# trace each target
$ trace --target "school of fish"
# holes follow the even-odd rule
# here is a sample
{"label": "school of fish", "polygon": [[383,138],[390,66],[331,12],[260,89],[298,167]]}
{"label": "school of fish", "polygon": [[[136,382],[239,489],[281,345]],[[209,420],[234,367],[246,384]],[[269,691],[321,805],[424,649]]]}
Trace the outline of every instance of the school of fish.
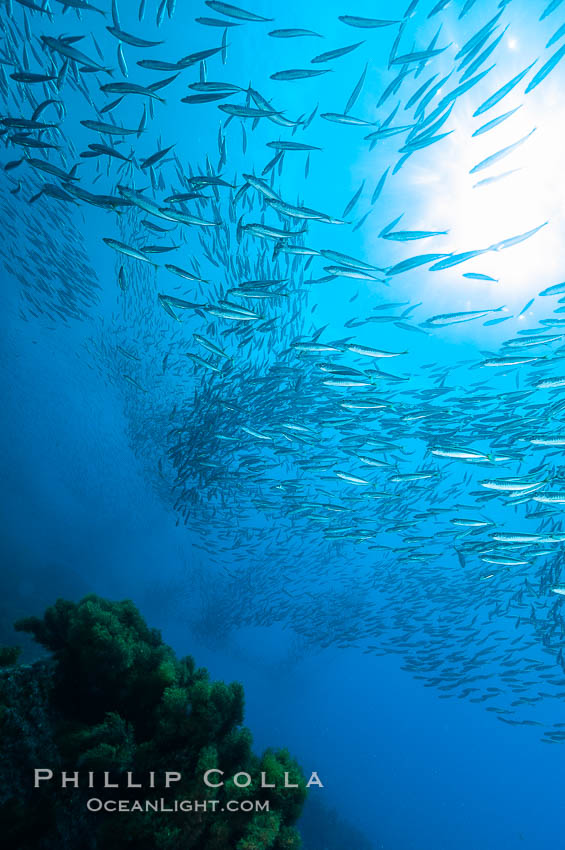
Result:
{"label": "school of fish", "polygon": [[[521,309],[510,315],[488,261],[539,239],[552,220],[530,221],[481,245],[449,246],[449,221],[431,221],[425,230],[409,205],[398,210],[396,186],[429,192],[410,177],[450,144],[488,143],[465,178],[477,194],[512,183],[538,127],[501,137],[541,94],[565,55],[565,26],[556,22],[562,0],[528,5],[530,25],[546,43],[541,54],[524,47],[517,74],[498,62],[513,26],[514,0],[414,0],[410,3],[326,3],[313,30],[274,1],[246,9],[218,0],[195,0],[183,8],[173,0],[53,0],[1,0],[0,91],[2,263],[20,286],[20,321],[88,325],[83,354],[122,397],[132,447],[158,495],[185,526],[192,551],[187,594],[200,600],[194,627],[213,642],[246,625],[291,629],[299,654],[335,647],[376,655],[396,653],[409,673],[449,696],[481,703],[506,724],[538,726],[548,744],[565,741],[558,705],[565,699],[564,546],[565,477],[561,470],[565,439],[565,282],[533,275]],[[434,310],[434,284],[444,272],[452,277],[451,308]],[[480,347],[457,343],[457,334],[471,323],[480,328]],[[458,114],[472,116],[472,132],[462,137]]]}

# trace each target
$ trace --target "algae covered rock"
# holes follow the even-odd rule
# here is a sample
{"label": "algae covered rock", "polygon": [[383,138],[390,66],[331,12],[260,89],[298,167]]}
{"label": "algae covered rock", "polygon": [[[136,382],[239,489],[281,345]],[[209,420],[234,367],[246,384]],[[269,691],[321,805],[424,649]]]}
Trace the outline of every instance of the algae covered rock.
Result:
{"label": "algae covered rock", "polygon": [[[295,850],[301,845],[295,826],[307,792],[301,770],[286,750],[269,750],[260,758],[253,753],[250,731],[242,726],[244,699],[242,685],[211,681],[206,669],[197,667],[190,656],[179,660],[154,629],[149,628],[132,602],[113,602],[91,595],[76,603],[60,600],[42,616],[18,621],[16,629],[30,633],[53,657],[26,667],[16,664],[0,669],[0,728],[3,758],[0,767],[0,827],[18,850],[50,850],[54,848],[131,850]],[[35,769],[41,769],[38,788],[34,788]],[[5,654],[7,661],[16,662],[16,655]]]}

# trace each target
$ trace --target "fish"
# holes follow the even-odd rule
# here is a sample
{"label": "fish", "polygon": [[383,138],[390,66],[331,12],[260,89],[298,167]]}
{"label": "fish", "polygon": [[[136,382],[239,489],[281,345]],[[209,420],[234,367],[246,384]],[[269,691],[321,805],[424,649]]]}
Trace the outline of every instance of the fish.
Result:
{"label": "fish", "polygon": [[363,181],[358,189],[348,203],[345,208],[343,214],[343,218],[346,218],[358,202],[363,190],[365,181]]}
{"label": "fish", "polygon": [[511,533],[505,532],[494,532],[489,536],[496,541],[514,543],[557,543],[562,542],[561,536],[549,535],[531,534],[520,532],[515,532]]}
{"label": "fish", "polygon": [[125,271],[123,266],[120,266],[118,277],[118,284],[120,288],[123,292],[126,292],[128,288],[128,284]]}
{"label": "fish", "polygon": [[162,217],[170,221],[178,222],[187,225],[192,225],[204,227],[218,227],[220,222],[203,219],[201,217],[182,212],[169,207],[160,207],[159,211]]}
{"label": "fish", "polygon": [[527,565],[529,561],[522,559],[511,558],[506,556],[501,556],[492,555],[480,557],[486,563],[498,566],[512,567],[517,566]]}
{"label": "fish", "polygon": [[520,139],[486,158],[472,168],[469,173],[473,174],[486,168],[489,167],[507,156],[527,141],[535,131],[534,127],[532,130]]}
{"label": "fish", "polygon": [[[468,65],[461,77],[462,82],[469,78],[471,76],[483,65],[496,49],[506,34],[508,28],[506,27],[491,43],[487,45],[483,51],[472,61]],[[468,60],[472,58],[474,51],[472,51],[461,64],[463,65]]]}
{"label": "fish", "polygon": [[302,79],[306,79],[321,75],[330,72],[330,69],[322,69],[318,70],[310,69],[292,69],[276,72],[270,76],[271,79],[279,81],[292,81]]}
{"label": "fish", "polygon": [[84,120],[80,122],[85,128],[107,135],[117,135],[121,136],[128,135],[137,135],[137,130],[123,128],[112,124],[92,120]]}
{"label": "fish", "polygon": [[324,268],[328,275],[334,277],[343,277],[364,280],[369,280],[373,281],[384,282],[383,278],[371,272],[347,266],[329,266]]}
{"label": "fish", "polygon": [[46,5],[43,7],[38,5],[30,0],[16,0],[19,4],[27,8],[47,15],[50,21],[54,20],[53,19],[53,15],[50,9]]}
{"label": "fish", "polygon": [[556,31],[546,44],[546,49],[547,49],[561,39],[565,34],[565,24],[562,24]]}
{"label": "fish", "polygon": [[538,293],[541,296],[547,296],[560,295],[565,293],[565,281],[551,286],[546,288]]}
{"label": "fish", "polygon": [[207,17],[199,17],[194,20],[198,23],[202,25],[215,27],[228,28],[239,26],[242,25],[235,21],[231,21],[224,19],[213,18]]}
{"label": "fish", "polygon": [[10,78],[17,82],[20,82],[29,84],[38,83],[45,83],[55,79],[55,75],[33,73],[26,71],[21,71],[10,74]]}
{"label": "fish", "polygon": [[404,65],[424,62],[439,55],[445,51],[447,47],[442,48],[432,49],[421,51],[415,51],[411,53],[393,57],[391,63],[393,65]]}
{"label": "fish", "polygon": [[367,262],[336,251],[332,249],[320,249],[319,253],[323,257],[328,260],[344,266],[348,266],[355,269],[359,269],[367,271],[379,272],[384,270]]}
{"label": "fish", "polygon": [[535,362],[540,358],[536,357],[515,357],[510,356],[506,357],[500,357],[490,358],[483,361],[482,365],[486,367],[501,367],[503,368],[523,365],[528,363]]}
{"label": "fish", "polygon": [[125,156],[120,152],[114,148],[103,144],[92,143],[88,145],[89,151],[88,151],[80,155],[82,156],[93,153],[97,155],[105,155],[119,159],[122,161],[127,162],[131,161],[131,158]]}
{"label": "fish", "polygon": [[310,36],[315,37],[322,37],[320,34],[308,29],[292,28],[282,29],[274,30],[268,33],[269,36],[277,38],[283,38],[308,37]]}
{"label": "fish", "polygon": [[399,20],[387,20],[368,18],[348,15],[344,15],[337,18],[343,23],[349,26],[360,28],[379,28],[391,26],[401,23]]}
{"label": "fish", "polygon": [[557,378],[547,378],[541,379],[535,383],[535,387],[539,389],[548,389],[559,388],[565,385],[565,378],[555,377]]}
{"label": "fish", "polygon": [[565,492],[556,491],[554,492],[544,491],[542,494],[538,493],[532,497],[533,501],[543,504],[561,504],[565,503]]}
{"label": "fish", "polygon": [[371,198],[371,205],[374,205],[380,196],[384,187],[388,175],[389,169],[388,167],[380,177]]}
{"label": "fish", "polygon": [[105,28],[118,40],[137,48],[149,48],[156,47],[164,43],[161,41],[149,41],[123,31],[114,21],[114,25]]}
{"label": "fish", "polygon": [[499,491],[518,492],[532,492],[541,488],[545,482],[532,482],[521,479],[489,479],[479,482],[485,488]]}
{"label": "fish", "polygon": [[562,0],[550,0],[549,4],[545,8],[540,16],[539,20],[542,21],[547,17],[560,6]]}
{"label": "fish", "polygon": [[109,73],[110,69],[103,66],[96,62],[80,51],[67,41],[60,38],[55,38],[50,36],[42,35],[40,40],[48,49],[61,55],[79,64]]}
{"label": "fish", "polygon": [[53,163],[48,161],[31,157],[27,157],[25,161],[31,166],[36,169],[52,175],[63,181],[77,180],[77,165],[74,165],[68,173]]}
{"label": "fish", "polygon": [[427,79],[414,93],[408,100],[404,108],[407,110],[414,106],[418,101],[425,93],[428,88],[437,78],[438,74],[434,74],[434,75]]}
{"label": "fish", "polygon": [[423,265],[427,265],[433,263],[434,261],[441,260],[448,258],[450,255],[443,253],[437,253],[433,254],[429,254],[419,255],[402,261],[387,269],[387,274],[391,276],[415,269]]}
{"label": "fish", "polygon": [[440,100],[438,105],[438,109],[444,109],[463,94],[479,83],[495,66],[493,65],[488,68],[480,72],[471,78],[462,82]]}
{"label": "fish", "polygon": [[474,137],[483,134],[498,126],[505,121],[521,108],[521,105],[516,107],[484,124],[479,128],[471,135]]}
{"label": "fish", "polygon": [[369,485],[372,483],[365,479],[350,474],[345,472],[340,471],[336,471],[335,475],[343,480],[356,485]]}
{"label": "fish", "polygon": [[503,13],[501,9],[495,16],[488,21],[470,38],[466,42],[458,51],[455,56],[455,60],[459,59],[471,52],[479,45],[480,45],[491,32]]}
{"label": "fish", "polygon": [[536,234],[548,224],[547,221],[525,232],[501,241],[491,246],[486,250],[495,251],[503,250],[509,247],[513,247],[518,244],[529,239]]}
{"label": "fish", "polygon": [[531,438],[529,442],[533,445],[546,446],[560,446],[565,445],[565,438],[561,436],[554,437],[539,437]]}
{"label": "fish", "polygon": [[319,116],[325,120],[340,124],[355,126],[372,126],[372,122],[367,121],[363,119],[356,118],[345,113],[323,113]]}
{"label": "fish", "polygon": [[89,3],[84,0],[56,0],[56,2],[60,3],[66,7],[71,7],[76,9],[80,11],[95,11],[101,15],[105,16],[106,13],[101,9]]}
{"label": "fish", "polygon": [[340,48],[325,52],[314,57],[311,61],[313,63],[321,63],[328,62],[346,55],[360,47],[365,42],[360,42]]}
{"label": "fish", "polygon": [[436,143],[451,134],[452,130],[435,136],[431,136],[427,133],[406,143],[399,151],[403,153],[411,153]]}
{"label": "fish", "polygon": [[231,4],[226,3],[219,0],[205,0],[206,5],[214,11],[221,14],[241,20],[249,22],[268,22],[274,20],[271,18],[267,18],[245,10]]}
{"label": "fish", "polygon": [[432,327],[439,327],[471,321],[477,319],[483,318],[490,314],[504,309],[504,307],[476,311],[465,311],[456,313],[440,314],[434,316],[427,320],[426,325]]}
{"label": "fish", "polygon": [[105,237],[103,240],[108,246],[120,253],[135,259],[150,263],[151,261],[143,252],[138,250],[133,247],[112,238]]}
{"label": "fish", "polygon": [[490,456],[474,450],[461,448],[436,446],[429,449],[430,454],[436,456],[450,459],[471,460],[490,460]]}
{"label": "fish", "polygon": [[266,142],[267,146],[280,151],[305,151],[322,150],[318,146],[314,146],[307,144],[298,142],[294,142],[290,140],[280,140],[276,141]]}
{"label": "fish", "polygon": [[262,238],[268,238],[277,240],[286,239],[291,239],[302,234],[307,232],[307,227],[297,231],[284,230],[272,226],[264,225],[260,223],[251,223],[243,226],[245,230],[253,234]]}
{"label": "fish", "polygon": [[164,157],[172,150],[174,146],[172,145],[164,149],[157,151],[149,157],[144,160],[140,163],[140,168],[144,170],[152,167]]}
{"label": "fish", "polygon": [[497,278],[481,273],[472,272],[468,272],[461,275],[465,278],[484,281],[498,282]]}
{"label": "fish", "polygon": [[477,108],[473,114],[473,117],[477,117],[485,112],[489,110],[499,102],[522,81],[536,63],[537,60],[534,61],[510,80],[510,81],[500,88],[492,95],[488,98]]}
{"label": "fish", "polygon": [[165,268],[169,271],[181,277],[190,281],[194,281],[207,282],[206,280],[194,274],[175,265],[171,264],[165,264]]}
{"label": "fish", "polygon": [[347,350],[353,353],[374,358],[387,358],[400,356],[408,353],[407,351],[397,352],[392,352],[354,344],[356,345],[348,345]]}
{"label": "fish", "polygon": [[389,231],[382,236],[382,238],[392,241],[413,241],[421,239],[428,238],[440,235],[447,235],[449,231],[444,230],[442,231]]}
{"label": "fish", "polygon": [[118,44],[117,54],[118,62],[121,71],[123,76],[127,78],[128,76],[128,70],[127,65],[121,44]]}
{"label": "fish", "polygon": [[439,260],[430,266],[430,271],[444,270],[460,264],[483,254],[490,250],[494,250],[494,248],[490,249],[480,249],[459,253],[461,254],[453,254]]}
{"label": "fish", "polygon": [[348,99],[347,103],[343,112],[347,115],[353,107],[357,101],[362,90],[366,77],[368,66],[368,64],[366,64],[362,73],[351,94]]}
{"label": "fish", "polygon": [[40,150],[43,149],[58,149],[58,146],[53,144],[31,136],[26,133],[14,133],[7,137],[12,144],[22,145],[21,146]]}
{"label": "fish", "polygon": [[555,52],[555,53],[537,72],[529,83],[525,90],[525,94],[527,94],[534,90],[557,65],[565,55],[565,44]]}
{"label": "fish", "polygon": [[124,82],[116,82],[114,83],[104,84],[101,88],[101,90],[108,93],[129,94],[135,94],[147,97],[152,98],[162,103],[166,102],[151,89],[147,87],[132,83]]}

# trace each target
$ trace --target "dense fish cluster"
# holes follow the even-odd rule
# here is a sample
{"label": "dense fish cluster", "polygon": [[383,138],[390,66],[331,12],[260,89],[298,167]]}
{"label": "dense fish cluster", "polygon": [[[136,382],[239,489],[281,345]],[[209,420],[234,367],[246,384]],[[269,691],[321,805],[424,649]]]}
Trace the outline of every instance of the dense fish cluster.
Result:
{"label": "dense fish cluster", "polygon": [[[20,315],[22,319],[43,317],[54,322],[85,319],[100,300],[100,286],[84,246],[84,240],[71,210],[61,207],[49,209],[49,228],[45,221],[46,210],[33,203],[44,193],[61,193],[58,184],[45,181],[75,180],[76,167],[66,171],[65,151],[61,150],[59,165],[45,157],[49,149],[61,147],[44,136],[50,130],[55,131],[64,112],[64,103],[55,97],[37,98],[37,87],[14,85],[11,80],[25,79],[37,82],[29,71],[29,51],[36,60],[43,63],[32,43],[30,25],[27,18],[23,19],[24,31],[14,18],[8,19],[3,10],[2,56],[0,60],[0,95],[1,131],[12,157],[4,159],[3,167],[7,177],[0,185],[0,211],[3,239],[2,261],[5,271],[15,276],[20,284],[21,300]],[[38,119],[49,106],[52,114],[49,123]],[[27,171],[24,179],[20,177],[24,163]],[[42,86],[41,94],[49,95],[49,91]],[[27,71],[17,71],[22,62]]]}
{"label": "dense fish cluster", "polygon": [[[19,315],[24,320],[41,317],[52,322],[54,328],[59,321],[85,320],[100,301],[100,284],[88,257],[80,231],[76,227],[68,210],[58,208],[50,211],[50,227],[57,232],[57,240],[52,240],[52,232],[45,227],[44,212],[34,208],[14,197],[14,193],[20,193],[21,181],[14,190],[4,180],[0,186],[0,215],[2,223],[3,247],[1,259],[5,272],[16,277],[20,285],[21,298]],[[39,192],[40,186],[31,180],[28,185],[37,187]]]}
{"label": "dense fish cluster", "polygon": [[[175,0],[112,2],[108,10],[82,0],[10,0],[3,5],[0,62],[4,178],[1,190],[3,228],[9,239],[2,258],[20,280],[26,315],[82,319],[99,298],[98,281],[113,307],[94,318],[87,350],[104,377],[122,392],[134,448],[162,498],[188,528],[195,552],[190,591],[202,586],[198,628],[215,639],[242,625],[289,626],[306,651],[334,646],[403,656],[405,669],[448,696],[484,703],[507,724],[542,724],[528,717],[528,707],[547,700],[546,742],[565,741],[565,728],[550,705],[565,697],[563,548],[565,371],[565,283],[542,277],[520,257],[559,226],[524,201],[506,218],[478,245],[464,227],[455,234],[456,191],[430,175],[456,170],[480,217],[521,178],[524,152],[541,136],[538,107],[565,53],[565,25],[553,24],[561,0],[542,5],[480,0],[368,4],[344,10],[331,1],[315,19],[291,20],[285,8],[265,1],[252,11],[215,0],[175,8]],[[508,57],[514,7],[529,44]],[[443,221],[427,220],[444,188]],[[25,229],[24,255],[14,255],[15,233]],[[529,278],[519,291],[508,289],[519,276]],[[86,233],[96,242],[85,255]]]}

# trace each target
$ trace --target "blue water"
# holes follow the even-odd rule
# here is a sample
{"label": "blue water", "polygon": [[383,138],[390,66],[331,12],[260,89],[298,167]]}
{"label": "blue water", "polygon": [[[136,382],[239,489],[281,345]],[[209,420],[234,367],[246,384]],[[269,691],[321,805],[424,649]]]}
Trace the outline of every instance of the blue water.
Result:
{"label": "blue water", "polygon": [[[420,253],[456,253],[484,248],[550,222],[530,239],[444,271],[417,270],[382,283],[341,277],[318,283],[329,260],[291,266],[292,297],[277,305],[277,330],[242,345],[218,332],[214,341],[234,351],[234,371],[224,373],[228,401],[241,405],[255,376],[277,361],[302,373],[334,355],[288,360],[289,345],[327,325],[325,343],[354,334],[358,344],[409,354],[369,363],[347,359],[347,365],[403,375],[406,385],[388,381],[361,391],[394,405],[382,418],[344,426],[343,437],[362,433],[402,442],[407,451],[386,472],[339,458],[335,469],[370,478],[383,491],[392,472],[436,471],[432,481],[404,484],[393,517],[379,500],[359,507],[358,527],[372,535],[328,543],[315,516],[293,512],[292,497],[275,486],[296,476],[253,439],[239,449],[264,459],[257,475],[241,469],[218,486],[204,464],[229,457],[218,450],[217,430],[241,436],[237,414],[210,423],[198,405],[218,390],[218,379],[182,359],[187,350],[216,362],[192,342],[192,332],[213,336],[228,320],[183,313],[179,326],[157,303],[158,291],[202,303],[211,291],[112,252],[102,237],[139,245],[174,242],[182,248],[153,258],[189,269],[196,257],[217,300],[230,273],[208,262],[194,226],[160,236],[140,226],[141,210],[110,211],[44,197],[28,204],[42,177],[25,164],[1,174],[3,308],[1,312],[2,428],[2,642],[9,640],[8,621],[42,610],[59,596],[78,598],[88,592],[133,600],[179,654],[190,653],[216,677],[244,683],[247,721],[257,748],[284,745],[325,784],[311,792],[366,834],[376,848],[400,850],[530,850],[562,844],[562,744],[549,745],[541,736],[563,718],[559,683],[561,636],[550,627],[562,555],[532,555],[526,570],[498,571],[490,584],[480,582],[491,568],[468,544],[435,508],[444,507],[457,516],[480,515],[507,532],[541,530],[529,517],[537,504],[510,506],[501,499],[472,501],[485,478],[538,475],[550,491],[560,490],[561,450],[526,450],[530,415],[534,433],[559,434],[557,395],[510,396],[540,378],[563,374],[558,339],[531,372],[479,368],[485,358],[506,355],[503,343],[554,314],[558,299],[535,296],[561,280],[563,261],[562,69],[559,65],[526,97],[524,86],[559,46],[544,47],[563,19],[561,8],[539,22],[544,3],[514,0],[504,8],[497,35],[509,24],[486,78],[459,99],[441,132],[454,131],[389,175],[374,207],[370,198],[385,168],[394,168],[405,135],[384,139],[371,150],[364,138],[372,129],[323,121],[321,113],[340,113],[367,63],[366,81],[351,114],[381,123],[401,103],[392,125],[412,122],[405,101],[430,74],[447,75],[454,66],[454,52],[498,12],[496,4],[479,0],[460,21],[461,1],[428,19],[433,4],[421,1],[403,36],[401,53],[425,49],[442,23],[438,46],[453,45],[377,109],[378,100],[398,69],[387,68],[397,26],[360,30],[340,23],[339,14],[401,20],[406,3],[252,2],[253,11],[276,21],[229,28],[226,66],[219,55],[206,60],[208,79],[254,86],[292,122],[320,107],[310,128],[293,132],[262,118],[254,131],[246,118],[247,152],[238,117],[225,126],[226,156],[222,177],[240,187],[243,173],[260,172],[275,152],[265,144],[282,139],[311,143],[309,175],[305,177],[306,152],[288,152],[274,182],[284,199],[339,218],[364,179],[363,194],[344,226],[312,222],[302,244],[346,253],[384,269]],[[131,135],[117,149],[140,160],[171,144],[186,173],[205,174],[207,153],[216,169],[219,127],[228,117],[213,104],[181,104],[202,71],[197,63],[166,89],[141,138]],[[193,18],[215,14],[201,2],[185,2],[157,28],[153,1],[139,24],[136,3],[119,2],[122,29],[165,44],[149,52],[124,45],[130,80],[145,85],[170,74],[136,69],[137,58],[176,59],[221,43],[223,29],[198,25]],[[48,159],[67,170],[78,161],[81,188],[116,194],[129,173],[76,155],[100,137],[79,123],[98,117],[82,95],[66,81],[59,95],[66,105],[61,148]],[[76,279],[73,244],[83,250],[101,288],[76,317],[56,314],[29,234],[49,242],[53,284]],[[117,42],[103,29],[112,16],[61,10],[55,2],[54,20],[26,12],[32,35],[85,34],[75,46],[99,62],[90,34],[94,33],[108,65],[115,68]],[[457,670],[486,642],[501,648],[473,666],[505,712],[517,695],[503,676],[510,662],[524,695],[536,698],[507,716],[541,726],[508,725],[467,698]],[[468,323],[410,333],[389,322],[345,330],[345,321],[370,315],[383,301],[419,305],[410,320],[418,329],[437,314],[504,309]],[[202,449],[186,485],[198,497],[186,522],[173,491],[169,433],[181,417]],[[519,455],[498,468],[437,460],[426,452],[435,441]],[[467,398],[483,394],[500,406],[488,436],[458,438]],[[359,491],[329,470],[306,473],[310,490],[303,501],[349,502]],[[274,82],[269,75],[290,68],[320,68],[310,57],[364,39],[362,47],[330,63],[333,73],[295,82]],[[158,198],[181,188],[171,158],[153,174],[135,170],[135,186]],[[453,389],[429,433],[399,416],[428,410],[425,392],[442,384]],[[228,254],[255,263],[267,245],[263,268],[275,268],[270,243],[245,233],[238,252],[233,223]],[[476,107],[537,57],[535,71],[493,110],[473,120]],[[448,235],[409,243],[379,239],[383,227],[404,213],[396,229],[450,230]],[[269,430],[268,411],[280,403],[275,384],[252,399],[251,429]],[[99,118],[137,129],[146,99],[127,95],[115,111]],[[470,177],[471,167],[535,128],[532,139],[495,167]],[[15,49],[3,36],[2,56],[23,51],[23,7],[16,3],[0,8],[5,34],[14,21],[22,32]],[[8,77],[1,115],[31,115],[17,84]],[[338,438],[314,418],[306,423],[323,438],[312,454],[339,452]],[[126,78],[115,74],[82,74],[98,107],[107,101],[97,86]],[[324,33],[325,39],[275,39],[270,29],[297,26]],[[509,603],[527,576],[540,592],[519,609]],[[498,128],[473,138],[479,125],[522,103],[521,109]],[[316,414],[329,389],[321,387],[295,415]],[[539,519],[547,533],[561,533],[560,507]],[[265,213],[269,225],[299,230],[303,222]],[[491,186],[473,188],[475,179],[521,169]],[[529,617],[531,601],[550,626],[537,633]],[[406,560],[406,537],[419,537],[415,552],[430,560]],[[141,357],[133,366],[116,353],[117,344]],[[1,152],[2,165],[22,155],[12,144]],[[243,206],[245,225],[261,220],[258,202],[252,213]],[[130,287],[121,293],[116,278],[123,263]],[[462,278],[464,272],[485,273],[499,282]],[[417,668],[428,651],[436,671]],[[355,390],[339,388],[339,400],[358,398]],[[218,209],[225,211],[229,189],[222,188]],[[466,567],[460,568],[455,549],[465,549]],[[213,202],[198,211],[204,219],[212,215]],[[524,444],[513,430],[522,417]],[[455,73],[438,97],[459,83]],[[390,527],[410,517],[409,530]],[[501,326],[483,322],[511,315]],[[521,550],[496,550],[519,559]],[[529,649],[514,649],[521,634]],[[244,104],[245,93],[224,102]],[[174,365],[161,367],[167,351]],[[35,306],[21,295],[34,292]],[[473,635],[464,650],[458,640]]]}

